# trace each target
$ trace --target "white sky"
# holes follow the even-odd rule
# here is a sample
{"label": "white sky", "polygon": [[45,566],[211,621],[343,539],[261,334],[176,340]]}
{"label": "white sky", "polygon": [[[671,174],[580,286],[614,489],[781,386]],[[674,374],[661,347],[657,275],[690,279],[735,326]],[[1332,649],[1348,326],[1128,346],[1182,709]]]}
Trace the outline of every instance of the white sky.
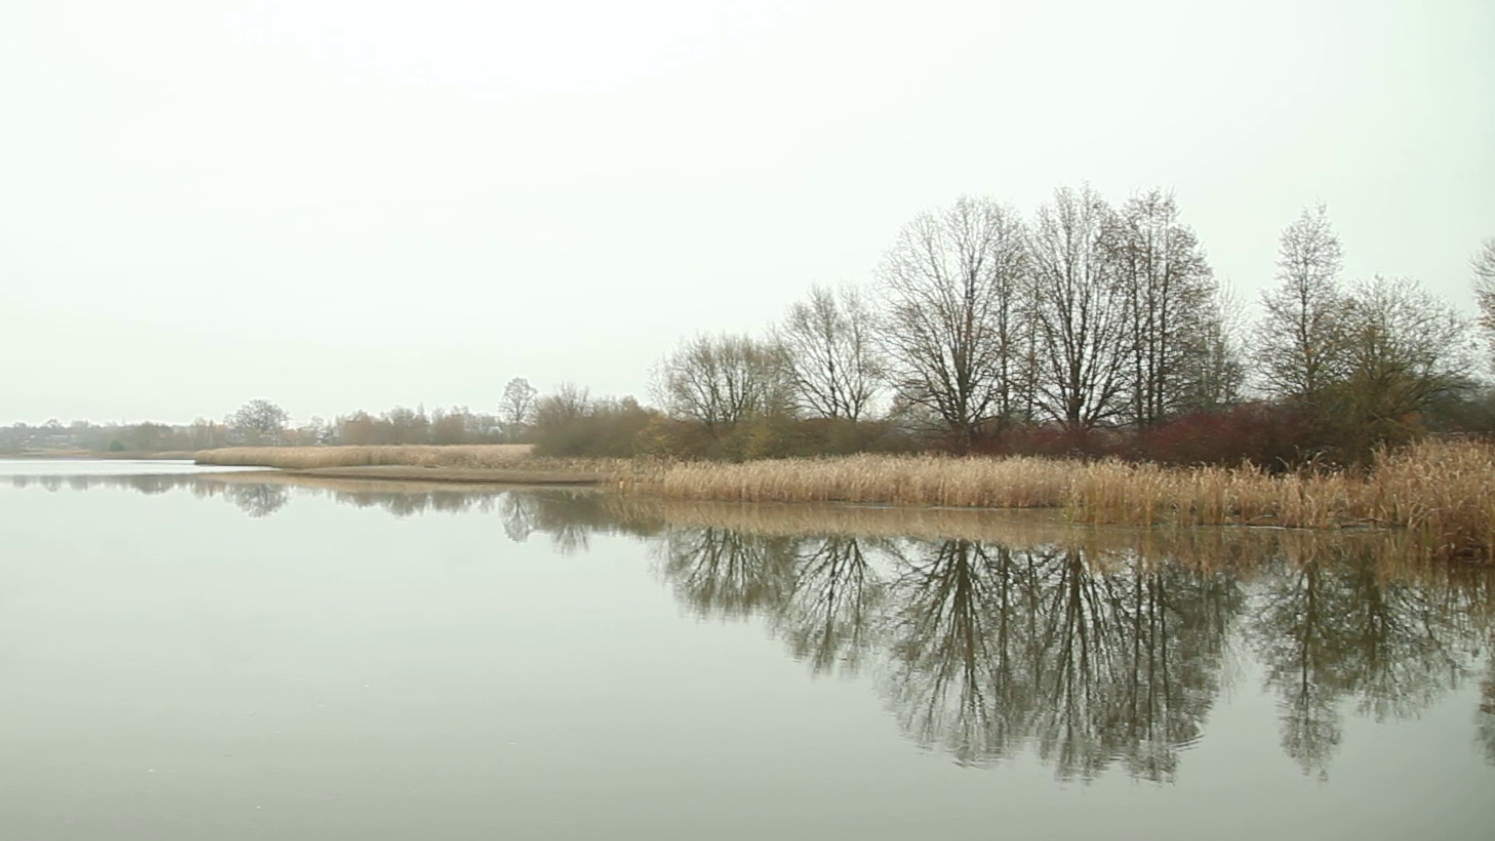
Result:
{"label": "white sky", "polygon": [[1495,2],[915,2],[455,2],[137,0],[133,1],[6,3],[0,22],[0,422],[220,418],[251,397],[275,399],[297,418],[420,403],[492,410],[507,378],[524,375],[544,391],[569,378],[604,393],[644,395],[649,366],[695,330],[761,331],[814,282],[865,282],[903,223],[964,193],[995,196],[1030,213],[1056,186],[1088,180],[1116,202],[1140,187],[1171,187],[1220,275],[1249,300],[1271,281],[1278,232],[1307,204],[1325,200],[1345,247],[1347,276],[1407,275],[1470,310],[1468,257],[1495,225]]}

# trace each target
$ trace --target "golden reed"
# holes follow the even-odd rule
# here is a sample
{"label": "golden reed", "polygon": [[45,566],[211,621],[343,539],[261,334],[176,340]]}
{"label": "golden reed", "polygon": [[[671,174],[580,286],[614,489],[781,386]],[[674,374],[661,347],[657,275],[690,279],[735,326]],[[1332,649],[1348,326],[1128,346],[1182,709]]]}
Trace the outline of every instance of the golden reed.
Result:
{"label": "golden reed", "polygon": [[983,508],[1065,507],[1074,521],[1093,524],[1151,525],[1272,525],[1295,528],[1402,527],[1417,534],[1418,543],[1437,555],[1488,554],[1495,545],[1495,445],[1468,441],[1425,441],[1407,448],[1383,453],[1364,471],[1311,471],[1274,475],[1254,466],[1178,468],[1116,461],[1086,462],[1035,458],[965,458],[862,455],[842,458],[765,460],[739,464],[685,463],[641,472],[624,481],[627,486],[667,498],[743,502],[833,502]]}

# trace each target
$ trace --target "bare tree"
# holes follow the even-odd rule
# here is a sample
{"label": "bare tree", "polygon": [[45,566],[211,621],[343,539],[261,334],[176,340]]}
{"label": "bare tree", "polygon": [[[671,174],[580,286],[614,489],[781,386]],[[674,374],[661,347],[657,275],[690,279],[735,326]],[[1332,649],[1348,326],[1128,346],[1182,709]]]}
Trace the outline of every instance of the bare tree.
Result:
{"label": "bare tree", "polygon": [[588,389],[570,381],[560,383],[553,392],[537,400],[532,416],[534,425],[538,428],[552,428],[585,417],[590,409],[592,402]]}
{"label": "bare tree", "polygon": [[654,386],[658,398],[674,417],[699,422],[712,437],[717,437],[746,419],[782,410],[787,397],[784,352],[775,344],[756,341],[745,335],[722,335],[715,337],[702,334],[686,341],[657,367]]}
{"label": "bare tree", "polygon": [[515,377],[506,384],[500,402],[500,420],[505,437],[511,442],[517,440],[533,419],[538,392],[524,377]]}
{"label": "bare tree", "polygon": [[1236,404],[1241,398],[1246,379],[1245,372],[1241,308],[1233,294],[1216,286],[1215,293],[1197,309],[1183,314],[1188,327],[1184,328],[1179,362],[1177,399],[1180,409],[1214,411]]}
{"label": "bare tree", "polygon": [[1187,408],[1188,356],[1208,340],[1199,333],[1220,331],[1209,319],[1216,290],[1208,262],[1193,230],[1181,222],[1173,195],[1156,189],[1133,197],[1114,218],[1116,229],[1110,237],[1117,281],[1125,292],[1130,319],[1128,332],[1128,414],[1134,423],[1145,426],[1156,425],[1178,409]]}
{"label": "bare tree", "polygon": [[941,213],[921,215],[903,228],[895,245],[884,257],[879,274],[886,297],[886,325],[880,340],[889,360],[892,382],[900,399],[929,411],[969,444],[990,421],[1000,426],[1018,417],[1024,403],[1016,387],[1027,379],[1020,369],[1024,358],[1021,314],[1027,265],[1023,226],[1016,212],[991,200],[963,197]]}
{"label": "bare tree", "polygon": [[857,421],[864,415],[877,393],[884,371],[880,356],[873,344],[873,313],[856,287],[845,286],[837,293],[816,284],[805,299],[792,305],[773,339],[784,351],[796,405],[799,410],[820,417]]}
{"label": "bare tree", "polygon": [[1357,287],[1348,298],[1342,324],[1345,377],[1327,387],[1334,420],[1342,430],[1341,443],[1365,449],[1382,441],[1406,440],[1418,432],[1418,415],[1440,398],[1469,387],[1475,348],[1466,321],[1450,306],[1425,292],[1416,281],[1378,277]]}
{"label": "bare tree", "polygon": [[1328,385],[1341,377],[1343,372],[1343,330],[1338,315],[1345,308],[1337,280],[1342,260],[1341,246],[1327,217],[1326,208],[1321,204],[1312,211],[1306,209],[1280,236],[1277,266],[1278,286],[1263,295],[1264,318],[1259,331],[1258,352],[1267,391],[1277,396],[1313,403]]}
{"label": "bare tree", "polygon": [[1071,427],[1090,427],[1120,412],[1129,339],[1130,303],[1125,285],[1119,283],[1113,262],[1114,247],[1107,237],[1114,229],[1111,209],[1089,185],[1077,190],[1062,187],[1040,211],[1032,242],[1034,315],[1041,375],[1036,399],[1052,418]]}
{"label": "bare tree", "polygon": [[1490,350],[1492,362],[1495,362],[1495,236],[1484,240],[1480,251],[1470,260],[1474,275],[1474,290],[1480,313],[1479,323],[1484,332]]}
{"label": "bare tree", "polygon": [[267,441],[278,442],[290,416],[278,405],[266,399],[255,399],[246,403],[228,418],[228,425],[244,432],[252,441],[259,442]]}

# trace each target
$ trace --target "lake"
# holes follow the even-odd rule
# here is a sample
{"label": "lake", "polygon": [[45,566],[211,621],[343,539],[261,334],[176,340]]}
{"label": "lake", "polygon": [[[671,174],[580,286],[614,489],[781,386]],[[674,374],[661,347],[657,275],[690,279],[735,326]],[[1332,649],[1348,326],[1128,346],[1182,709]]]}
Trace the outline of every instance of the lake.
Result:
{"label": "lake", "polygon": [[1224,528],[1178,532],[1068,528],[1050,514],[773,506],[683,505],[573,491],[290,480],[173,463],[0,461],[0,839],[802,838],[1487,839],[1495,835],[1495,576],[1484,566],[1414,563],[1386,536]]}

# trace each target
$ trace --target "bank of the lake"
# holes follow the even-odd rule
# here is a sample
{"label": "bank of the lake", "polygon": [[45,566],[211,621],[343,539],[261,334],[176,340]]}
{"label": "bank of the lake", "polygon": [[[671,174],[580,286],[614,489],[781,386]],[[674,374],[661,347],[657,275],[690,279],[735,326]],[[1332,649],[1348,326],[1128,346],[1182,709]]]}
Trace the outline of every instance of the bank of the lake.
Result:
{"label": "bank of the lake", "polygon": [[1136,525],[1250,525],[1318,529],[1385,527],[1409,530],[1429,555],[1488,558],[1495,543],[1495,446],[1485,442],[1430,440],[1380,454],[1368,469],[1273,473],[1253,465],[1176,467],[1111,460],[864,455],[807,459],[769,459],[739,463],[604,459],[575,460],[535,458],[523,445],[257,448],[232,448],[198,453],[198,464],[272,467],[330,477],[483,483],[600,485],[614,491],[680,500],[793,503],[818,502],[971,508],[1060,508],[1079,523]]}

